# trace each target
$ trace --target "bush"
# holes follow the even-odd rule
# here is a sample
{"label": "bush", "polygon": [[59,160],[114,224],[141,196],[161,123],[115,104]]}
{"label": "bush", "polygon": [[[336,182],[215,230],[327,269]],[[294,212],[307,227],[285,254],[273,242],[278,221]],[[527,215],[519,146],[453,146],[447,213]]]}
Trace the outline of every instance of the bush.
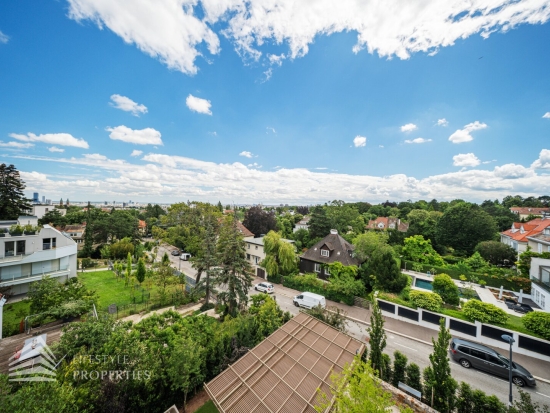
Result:
{"label": "bush", "polygon": [[550,340],[550,313],[542,312],[530,312],[525,315],[522,319],[523,324],[525,328],[535,333],[548,340]]}
{"label": "bush", "polygon": [[505,311],[492,304],[482,302],[478,300],[470,300],[463,305],[463,312],[466,318],[471,321],[479,321],[483,323],[496,324],[506,324],[508,320],[508,316]]}
{"label": "bush", "polygon": [[340,302],[350,305],[354,305],[354,295],[346,294],[336,289],[330,283],[325,282],[318,278],[316,274],[303,274],[305,275],[287,276],[283,278],[283,285],[286,287],[301,291],[307,291],[322,295],[326,298],[333,301]]}
{"label": "bush", "polygon": [[282,278],[280,274],[270,275],[269,273],[267,276],[267,280],[272,283],[279,284],[281,284],[282,280],[280,279]]}
{"label": "bush", "polygon": [[415,306],[428,310],[433,311],[438,311],[441,307],[443,303],[442,298],[438,294],[430,292],[424,291],[415,291],[410,291],[410,299]]}
{"label": "bush", "polygon": [[434,293],[438,293],[445,303],[457,306],[460,303],[459,290],[457,286],[449,275],[441,273],[435,276],[432,284]]}
{"label": "bush", "polygon": [[209,310],[216,307],[215,306],[213,303],[209,302],[202,305],[199,310],[201,311],[199,312],[204,312]]}
{"label": "bush", "polygon": [[392,384],[394,387],[398,387],[399,382],[405,383],[406,372],[406,368],[408,360],[406,356],[398,351],[394,351],[394,364],[393,371]]}
{"label": "bush", "polygon": [[420,391],[422,390],[420,369],[418,365],[414,363],[412,363],[406,366],[406,384],[416,390]]}

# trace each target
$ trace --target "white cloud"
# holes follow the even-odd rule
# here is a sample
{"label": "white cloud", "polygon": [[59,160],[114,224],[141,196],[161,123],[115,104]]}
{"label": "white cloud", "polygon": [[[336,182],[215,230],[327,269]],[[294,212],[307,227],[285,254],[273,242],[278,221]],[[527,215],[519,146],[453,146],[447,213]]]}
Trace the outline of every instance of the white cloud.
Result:
{"label": "white cloud", "polygon": [[4,43],[4,44],[8,42],[9,41],[9,37],[0,31],[0,43]]}
{"label": "white cloud", "polygon": [[409,123],[400,127],[401,132],[405,132],[407,133],[418,129],[418,128],[415,124],[411,123]]}
{"label": "white cloud", "polygon": [[112,100],[111,105],[116,108],[124,111],[131,112],[135,116],[139,116],[140,113],[143,114],[147,113],[148,109],[145,105],[136,103],[131,99],[127,97],[116,94],[112,94],[110,98]]}
{"label": "white cloud", "polygon": [[448,122],[445,118],[441,118],[440,120],[439,118],[436,124],[437,126],[441,126],[445,127],[448,126]]}
{"label": "white cloud", "polygon": [[379,148],[384,148],[384,145],[379,145]]}
{"label": "white cloud", "polygon": [[17,142],[13,141],[7,142],[0,141],[0,147],[16,148],[19,149],[28,148],[34,146],[34,144],[30,143],[25,143]]}
{"label": "white cloud", "polygon": [[325,167],[317,167],[313,169],[317,170],[326,170],[329,168]]}
{"label": "white cloud", "polygon": [[253,156],[253,154],[251,152],[247,151],[242,151],[240,154],[239,152],[239,156],[247,157],[248,158],[252,158]]}
{"label": "white cloud", "polygon": [[365,147],[366,145],[367,138],[362,136],[359,136],[359,135],[354,138],[353,143],[355,147]]}
{"label": "white cloud", "polygon": [[430,142],[433,140],[429,139],[425,139],[420,137],[412,140],[405,140],[405,143],[410,144],[420,144]]}
{"label": "white cloud", "polygon": [[[266,127],[267,130],[273,132],[271,133],[276,134],[276,130],[272,127]],[[268,133],[267,131],[266,133]]]}
{"label": "white cloud", "polygon": [[255,168],[258,169],[262,168],[262,165],[259,165],[259,164],[255,162],[247,165],[247,166],[251,168]]}
{"label": "white cloud", "polygon": [[536,174],[532,169],[526,168],[521,165],[511,163],[500,166],[496,166],[494,169],[494,175],[501,178],[508,179],[515,179],[528,177],[532,177]]}
{"label": "white cloud", "polygon": [[453,165],[455,166],[470,167],[474,167],[479,165],[480,164],[480,160],[472,153],[468,153],[466,154],[460,154],[453,156]]}
{"label": "white cloud", "polygon": [[[123,0],[69,0],[69,17],[77,21],[90,20],[100,28],[107,27],[128,43],[134,44],[144,52],[159,59],[169,67],[190,74],[196,73],[195,61],[205,46],[212,55],[220,51],[219,36],[210,28],[214,27],[233,44],[242,59],[260,60],[263,50],[274,44],[284,44],[289,47],[283,58],[292,59],[306,55],[316,36],[345,32],[357,32],[357,41],[352,50],[356,53],[363,49],[383,57],[396,56],[405,60],[418,51],[433,55],[442,47],[452,46],[457,41],[479,33],[485,39],[495,32],[505,32],[521,24],[542,24],[550,19],[550,8],[545,7],[544,0],[472,0],[468,2],[461,0],[410,2],[399,0],[372,0],[368,1],[346,0],[318,0],[313,7],[310,2],[291,0],[202,0],[199,7],[198,0],[165,0],[130,2]],[[278,64],[283,57],[267,54],[268,64]]]}
{"label": "white cloud", "polygon": [[105,129],[110,133],[109,137],[114,140],[119,140],[124,142],[137,144],[142,145],[163,145],[161,138],[161,133],[153,128],[147,128],[140,130],[134,130],[123,125],[114,128],[108,127]]}
{"label": "white cloud", "polygon": [[63,153],[65,150],[61,148],[58,148],[54,146],[50,147],[49,146],[48,150],[53,153],[54,152],[59,153]]}
{"label": "white cloud", "polygon": [[130,155],[130,156],[135,157],[142,155],[143,151],[139,150],[133,150],[131,154]]}
{"label": "white cloud", "polygon": [[541,117],[550,119],[550,112],[547,112]]}
{"label": "white cloud", "polygon": [[212,115],[211,109],[211,102],[208,100],[196,97],[190,94],[186,99],[186,104],[189,109],[196,112],[204,114]]}
{"label": "white cloud", "polygon": [[546,149],[542,149],[537,160],[532,163],[531,168],[536,169],[550,169],[550,150]]}
{"label": "white cloud", "polygon": [[82,155],[87,159],[98,160],[105,160],[109,159],[105,156],[100,154],[95,153],[97,154],[86,154]]}
{"label": "white cloud", "polygon": [[16,139],[27,142],[40,142],[64,146],[68,146],[77,147],[81,148],[88,149],[89,147],[88,143],[82,139],[78,139],[67,133],[59,133],[43,134],[37,135],[33,133],[28,133],[26,135],[11,133],[9,136]]}
{"label": "white cloud", "polygon": [[485,123],[480,123],[479,121],[475,121],[475,122],[465,125],[463,129],[456,130],[449,138],[448,140],[455,144],[467,142],[474,140],[471,134],[472,131],[480,130],[488,127]]}

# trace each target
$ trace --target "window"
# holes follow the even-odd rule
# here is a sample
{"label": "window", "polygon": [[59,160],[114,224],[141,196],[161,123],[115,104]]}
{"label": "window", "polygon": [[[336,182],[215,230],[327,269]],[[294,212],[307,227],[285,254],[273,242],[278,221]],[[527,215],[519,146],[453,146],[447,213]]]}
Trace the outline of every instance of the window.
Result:
{"label": "window", "polygon": [[250,260],[250,256],[251,258],[250,254],[246,254],[247,259]]}
{"label": "window", "polygon": [[327,250],[321,249],[321,256],[325,257],[329,257],[329,251]]}
{"label": "window", "polygon": [[470,354],[470,349],[466,347],[462,346],[459,346],[458,349],[458,351],[460,351],[466,354]]}
{"label": "window", "polygon": [[25,253],[26,241],[22,240],[16,242],[16,251],[17,255],[24,255]]}
{"label": "window", "polygon": [[487,358],[488,362],[492,363],[500,367],[505,367],[503,361],[498,358],[492,355],[488,354],[487,353]]}
{"label": "window", "polygon": [[325,267],[324,272],[326,275],[330,275],[330,272],[329,267]]}
{"label": "window", "polygon": [[250,244],[247,244],[247,248],[250,249]]}
{"label": "window", "polygon": [[258,248],[257,244],[255,247],[256,251]]}
{"label": "window", "polygon": [[475,349],[473,349],[471,347],[470,352],[471,356],[484,360],[486,359],[486,353],[483,352]]}
{"label": "window", "polygon": [[5,248],[4,255],[5,257],[14,256],[15,254],[15,242],[13,241],[6,241],[5,244]]}
{"label": "window", "polygon": [[538,253],[542,253],[542,244],[538,243]]}
{"label": "window", "polygon": [[260,257],[255,256],[254,258],[256,266],[257,264],[258,266],[259,260],[260,262]]}
{"label": "window", "polygon": [[43,241],[43,250],[47,250],[51,249],[51,239],[49,238],[44,238]]}
{"label": "window", "polygon": [[320,273],[320,264],[316,263],[314,265],[314,271],[318,273]]}
{"label": "window", "polygon": [[52,242],[52,248],[56,248],[56,238],[51,238]]}

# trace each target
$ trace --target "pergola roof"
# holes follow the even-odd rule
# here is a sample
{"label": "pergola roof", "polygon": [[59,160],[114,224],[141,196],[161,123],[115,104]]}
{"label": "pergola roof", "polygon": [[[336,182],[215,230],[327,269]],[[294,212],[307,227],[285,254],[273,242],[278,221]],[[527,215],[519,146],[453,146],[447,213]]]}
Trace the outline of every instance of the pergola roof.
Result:
{"label": "pergola roof", "polygon": [[364,344],[359,341],[304,313],[300,314],[290,320],[205,386],[207,392],[221,413],[249,413],[253,412],[272,413],[315,413],[315,407],[318,397],[317,388],[330,398],[331,374],[341,372],[345,365],[352,362],[356,354],[363,351]]}

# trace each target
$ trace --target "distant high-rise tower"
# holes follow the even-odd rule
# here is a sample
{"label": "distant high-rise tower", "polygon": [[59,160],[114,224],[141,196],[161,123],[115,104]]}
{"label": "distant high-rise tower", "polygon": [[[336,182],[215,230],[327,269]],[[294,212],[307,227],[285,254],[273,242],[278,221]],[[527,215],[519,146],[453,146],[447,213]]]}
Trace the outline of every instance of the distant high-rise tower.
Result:
{"label": "distant high-rise tower", "polygon": [[46,199],[45,196],[42,196],[42,203],[46,203]]}
{"label": "distant high-rise tower", "polygon": [[35,193],[37,192],[33,193],[33,202],[35,203],[39,203],[39,193]]}

